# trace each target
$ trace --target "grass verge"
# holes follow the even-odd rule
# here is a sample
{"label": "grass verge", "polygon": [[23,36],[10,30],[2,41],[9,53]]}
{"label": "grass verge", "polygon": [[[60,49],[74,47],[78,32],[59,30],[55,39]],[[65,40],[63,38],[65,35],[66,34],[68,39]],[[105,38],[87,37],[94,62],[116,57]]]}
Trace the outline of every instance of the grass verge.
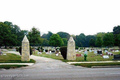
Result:
{"label": "grass verge", "polygon": [[119,62],[116,62],[112,63],[84,63],[74,64],[72,65],[85,67],[91,68],[93,66],[116,66],[120,65],[120,63]]}
{"label": "grass verge", "polygon": [[35,60],[31,59],[29,60],[31,61],[21,61],[21,56],[14,54],[8,53],[5,55],[1,55],[0,58],[0,63],[35,63]]}
{"label": "grass verge", "polygon": [[0,69],[4,69],[2,68],[7,69],[14,68],[12,69],[16,68],[28,66],[26,65],[0,65]]}

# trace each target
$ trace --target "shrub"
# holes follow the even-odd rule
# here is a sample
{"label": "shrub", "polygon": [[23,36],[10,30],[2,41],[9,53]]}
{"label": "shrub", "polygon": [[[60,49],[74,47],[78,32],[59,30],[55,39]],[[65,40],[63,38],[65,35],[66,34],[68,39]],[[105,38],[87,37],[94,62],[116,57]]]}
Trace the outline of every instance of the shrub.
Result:
{"label": "shrub", "polygon": [[66,61],[67,58],[67,48],[68,47],[64,46],[60,48],[61,54]]}
{"label": "shrub", "polygon": [[77,46],[74,48],[78,49],[80,47]]}
{"label": "shrub", "polygon": [[[20,55],[22,55],[22,54],[21,50],[22,52],[22,47],[20,45],[19,50]],[[30,55],[32,55],[32,49],[30,45]]]}
{"label": "shrub", "polygon": [[43,52],[44,49],[42,49],[44,48],[39,46],[37,49],[39,52]]}
{"label": "shrub", "polygon": [[16,51],[19,51],[19,47],[16,47]]}

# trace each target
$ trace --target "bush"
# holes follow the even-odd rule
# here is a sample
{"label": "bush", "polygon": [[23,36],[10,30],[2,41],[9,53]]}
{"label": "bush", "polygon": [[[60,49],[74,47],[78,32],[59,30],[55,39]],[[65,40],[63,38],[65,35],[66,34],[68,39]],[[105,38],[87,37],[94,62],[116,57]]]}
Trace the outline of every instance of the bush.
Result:
{"label": "bush", "polygon": [[37,49],[39,52],[43,52],[44,49],[42,49],[44,48],[39,46]]}
{"label": "bush", "polygon": [[19,51],[19,47],[16,47],[16,51]]}
{"label": "bush", "polygon": [[68,47],[64,46],[60,48],[61,54],[66,61],[67,58],[67,48]]}
{"label": "bush", "polygon": [[77,46],[74,48],[78,49],[80,47]]}
{"label": "bush", "polygon": [[[19,50],[20,55],[22,55],[22,54],[21,50],[22,52],[22,47],[20,45]],[[30,45],[30,55],[32,55],[32,49]]]}

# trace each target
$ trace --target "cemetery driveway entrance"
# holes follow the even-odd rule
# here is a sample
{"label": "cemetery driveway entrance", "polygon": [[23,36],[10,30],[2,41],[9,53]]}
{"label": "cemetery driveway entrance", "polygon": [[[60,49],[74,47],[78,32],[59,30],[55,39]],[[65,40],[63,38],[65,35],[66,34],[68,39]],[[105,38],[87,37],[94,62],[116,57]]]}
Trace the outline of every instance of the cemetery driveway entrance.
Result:
{"label": "cemetery driveway entrance", "polygon": [[[29,58],[36,60],[36,63],[34,65],[26,67],[29,68],[34,68],[47,69],[62,69],[65,68],[63,69],[70,68],[75,68],[78,66],[71,65],[68,64],[59,60],[55,60],[55,59],[48,58],[37,56],[31,55],[31,57]],[[80,67],[79,65],[79,68],[83,68],[84,67]]]}

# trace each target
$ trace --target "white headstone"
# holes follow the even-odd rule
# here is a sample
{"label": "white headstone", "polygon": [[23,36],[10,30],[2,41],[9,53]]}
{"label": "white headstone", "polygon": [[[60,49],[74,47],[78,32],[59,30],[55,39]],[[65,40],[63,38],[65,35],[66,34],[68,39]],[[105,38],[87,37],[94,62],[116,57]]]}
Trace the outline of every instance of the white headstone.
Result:
{"label": "white headstone", "polygon": [[108,55],[104,55],[103,57],[104,59],[108,59],[110,57]]}

